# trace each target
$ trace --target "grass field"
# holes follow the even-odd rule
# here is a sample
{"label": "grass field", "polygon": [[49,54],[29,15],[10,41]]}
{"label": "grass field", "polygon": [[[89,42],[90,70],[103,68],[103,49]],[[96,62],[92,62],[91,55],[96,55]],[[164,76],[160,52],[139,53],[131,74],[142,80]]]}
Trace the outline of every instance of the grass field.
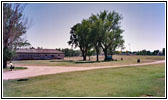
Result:
{"label": "grass field", "polygon": [[[84,67],[101,66],[110,66],[115,65],[132,64],[136,63],[137,59],[141,59],[142,64],[143,63],[146,62],[150,62],[158,60],[164,60],[165,58],[165,56],[129,56],[123,55],[125,56],[119,55],[114,55],[113,58],[119,60],[117,61],[112,61],[104,62],[103,59],[104,61],[104,56],[100,56],[99,59],[100,57],[100,62],[96,62],[96,57],[94,56],[91,57],[91,61],[87,60],[88,61],[82,61],[82,57],[65,57],[65,59],[63,60],[26,60],[18,61],[14,61],[12,62],[16,65],[27,65],[44,66],[68,66],[79,67],[77,66]],[[123,58],[124,60],[122,61],[119,59]]]}
{"label": "grass field", "polygon": [[164,97],[165,95],[165,65],[163,64],[159,64],[155,65],[138,66],[126,67],[117,68],[99,69],[87,71],[73,72],[72,72],[57,74],[34,77],[30,78],[26,81],[8,80],[4,80],[3,83],[3,96],[6,97],[147,97]]}

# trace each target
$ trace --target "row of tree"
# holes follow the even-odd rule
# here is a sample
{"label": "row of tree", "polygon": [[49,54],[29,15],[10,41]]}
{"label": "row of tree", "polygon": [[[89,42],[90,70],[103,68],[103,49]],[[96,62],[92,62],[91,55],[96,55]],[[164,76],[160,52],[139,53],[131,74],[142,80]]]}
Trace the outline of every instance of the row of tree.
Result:
{"label": "row of tree", "polygon": [[[114,51],[113,54],[116,55],[159,55],[164,56],[165,54],[165,48],[163,48],[162,51],[158,50],[151,51],[149,50],[144,50],[146,49],[139,51],[132,51],[134,52],[128,51]],[[81,51],[79,50],[75,50],[67,48],[64,49],[58,48],[55,49],[63,52],[64,52],[66,58],[67,57],[81,56]],[[87,55],[90,59],[90,56],[95,56],[96,54],[96,50],[94,49],[92,50],[88,50]],[[100,50],[101,54],[103,54],[102,50]]]}
{"label": "row of tree", "polygon": [[129,51],[125,53],[127,54],[140,55],[163,55],[164,57],[165,53],[165,48],[163,48],[162,51],[156,50],[152,51],[148,50],[143,49],[145,50],[131,52]]}
{"label": "row of tree", "polygon": [[144,50],[146,49],[139,51],[132,51],[134,52],[128,51],[115,51],[114,54],[119,55],[163,55],[164,57],[165,53],[165,48],[163,48],[162,51],[158,50],[151,51],[149,50]]}
{"label": "row of tree", "polygon": [[[65,57],[72,57],[77,56],[81,56],[81,51],[79,50],[75,50],[67,48],[64,49],[58,48],[55,49],[63,52],[64,52]],[[96,51],[94,50],[88,50],[87,55],[89,58],[90,61],[90,57],[96,54]]]}
{"label": "row of tree", "polygon": [[75,50],[67,48],[63,49],[59,48],[57,48],[55,49],[63,52],[64,52],[65,57],[69,57],[80,56],[81,54],[80,50]]}
{"label": "row of tree", "polygon": [[84,60],[86,60],[86,56],[88,55],[89,51],[94,49],[96,52],[97,57],[97,61],[99,61],[100,48],[101,49],[102,49],[104,53],[105,59],[103,60],[108,60],[108,55],[110,54],[111,56],[116,49],[116,48],[123,47],[124,42],[123,37],[122,35],[123,31],[120,27],[120,21],[122,18],[123,17],[116,12],[115,11],[109,12],[105,10],[104,11],[96,14],[92,14],[88,19],[84,19],[79,23],[75,24],[71,29],[70,34],[70,39],[67,43],[73,47],[79,47],[82,53],[83,59]]}

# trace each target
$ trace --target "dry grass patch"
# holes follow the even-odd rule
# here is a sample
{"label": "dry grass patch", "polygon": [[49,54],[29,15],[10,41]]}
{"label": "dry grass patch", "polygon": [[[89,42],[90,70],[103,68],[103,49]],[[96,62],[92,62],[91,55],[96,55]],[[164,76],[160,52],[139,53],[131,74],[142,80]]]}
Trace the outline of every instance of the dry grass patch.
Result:
{"label": "dry grass patch", "polygon": [[[18,61],[14,61],[14,64],[19,65],[24,65],[41,66],[65,66],[82,67],[86,67],[103,66],[107,66],[122,65],[131,64],[135,64],[137,63],[137,59],[141,59],[141,63],[143,63],[155,61],[159,60],[163,60],[166,58],[163,56],[139,56],[131,55],[133,56],[121,55],[114,55],[113,58],[118,60],[116,61],[102,61],[104,60],[104,56],[101,56],[99,57],[100,61],[98,62],[96,62],[96,56],[92,56],[90,62],[87,57],[87,61],[82,61],[82,57],[65,57],[65,59],[63,60],[56,60],[58,59],[54,60],[26,60]],[[121,61],[121,58],[123,58],[123,61]]]}

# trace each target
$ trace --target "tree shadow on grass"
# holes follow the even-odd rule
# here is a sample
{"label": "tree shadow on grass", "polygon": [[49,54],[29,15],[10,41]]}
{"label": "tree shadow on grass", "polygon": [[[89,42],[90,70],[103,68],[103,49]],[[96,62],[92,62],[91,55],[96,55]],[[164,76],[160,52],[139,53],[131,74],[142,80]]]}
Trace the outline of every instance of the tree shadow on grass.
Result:
{"label": "tree shadow on grass", "polygon": [[49,62],[65,62],[77,64],[81,64],[94,63],[107,62],[112,62],[110,61],[86,61],[80,60],[76,61],[72,60],[53,60]]}

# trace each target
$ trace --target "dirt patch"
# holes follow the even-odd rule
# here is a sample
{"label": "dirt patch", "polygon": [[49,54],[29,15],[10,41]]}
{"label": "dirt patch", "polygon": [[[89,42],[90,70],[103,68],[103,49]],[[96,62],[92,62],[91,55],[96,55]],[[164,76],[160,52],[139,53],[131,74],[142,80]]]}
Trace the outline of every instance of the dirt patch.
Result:
{"label": "dirt patch", "polygon": [[165,78],[158,78],[158,80],[165,80]]}
{"label": "dirt patch", "polygon": [[155,97],[152,95],[143,95],[140,97]]}

